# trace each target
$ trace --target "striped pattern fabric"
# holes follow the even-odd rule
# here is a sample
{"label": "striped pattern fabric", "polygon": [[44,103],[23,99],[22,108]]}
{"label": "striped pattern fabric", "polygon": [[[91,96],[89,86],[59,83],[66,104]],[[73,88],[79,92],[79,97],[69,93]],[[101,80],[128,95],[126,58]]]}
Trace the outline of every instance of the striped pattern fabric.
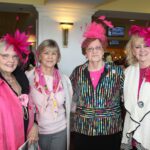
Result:
{"label": "striped pattern fabric", "polygon": [[94,90],[88,69],[88,63],[86,63],[82,65],[77,67],[73,72],[70,77],[72,83],[73,89],[73,100],[76,104],[77,105],[76,112],[72,115],[73,121],[73,128],[72,130],[79,133],[91,136],[103,135],[107,135],[116,133],[122,130],[122,124],[121,109],[120,105],[122,96],[123,86],[124,77],[122,68],[111,63],[106,63],[104,68],[104,72],[102,74],[97,86],[95,90]]}

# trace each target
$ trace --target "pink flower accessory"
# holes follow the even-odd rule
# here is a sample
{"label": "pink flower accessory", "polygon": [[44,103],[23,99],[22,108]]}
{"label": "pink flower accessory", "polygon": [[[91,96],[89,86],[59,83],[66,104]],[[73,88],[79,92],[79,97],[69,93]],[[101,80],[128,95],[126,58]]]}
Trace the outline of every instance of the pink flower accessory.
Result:
{"label": "pink flower accessory", "polygon": [[147,46],[150,46],[150,27],[143,27],[135,25],[132,25],[130,29],[129,30],[129,36],[138,35],[140,37],[144,38],[145,43],[146,41]]}
{"label": "pink flower accessory", "polygon": [[22,33],[17,29],[14,35],[14,36],[7,33],[3,38],[3,40],[5,40],[6,41],[8,45],[7,44],[6,50],[9,46],[13,46],[14,48],[14,50],[18,55],[22,63],[26,63],[28,59],[28,56],[30,52],[28,49],[30,44],[32,43],[28,42],[28,36],[24,33],[26,32],[22,32]]}
{"label": "pink flower accessory", "polygon": [[22,106],[27,107],[27,106],[29,99],[28,95],[26,94],[22,94],[19,96],[17,97],[19,98],[22,105]]}
{"label": "pink flower accessory", "polygon": [[86,31],[83,36],[87,38],[97,38],[103,40],[101,41],[105,41],[106,36],[105,38],[105,32],[106,32],[104,28],[101,24],[96,24],[98,23],[94,22],[92,23],[87,27]]}
{"label": "pink flower accessory", "polygon": [[87,27],[85,33],[84,31],[83,37],[88,38],[95,38],[99,39],[103,42],[106,41],[107,37],[106,39],[106,31],[103,25],[104,24],[109,27],[112,28],[113,26],[111,22],[105,19],[107,18],[104,16],[100,16],[98,19],[98,21],[100,21],[103,23],[98,23],[94,21],[95,22],[90,23]]}

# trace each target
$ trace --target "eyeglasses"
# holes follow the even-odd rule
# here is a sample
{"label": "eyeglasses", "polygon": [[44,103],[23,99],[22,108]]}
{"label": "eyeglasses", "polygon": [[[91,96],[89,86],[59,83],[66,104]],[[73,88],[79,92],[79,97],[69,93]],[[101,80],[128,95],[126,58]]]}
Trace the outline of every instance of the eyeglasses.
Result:
{"label": "eyeglasses", "polygon": [[12,55],[12,56],[8,54],[0,54],[0,55],[4,60],[8,60],[12,59],[16,61],[20,60],[18,59],[20,58],[16,55]]}
{"label": "eyeglasses", "polygon": [[87,49],[87,51],[92,52],[95,50],[98,51],[102,50],[102,47],[100,46],[96,46],[98,47],[93,48],[95,47],[91,47]]}

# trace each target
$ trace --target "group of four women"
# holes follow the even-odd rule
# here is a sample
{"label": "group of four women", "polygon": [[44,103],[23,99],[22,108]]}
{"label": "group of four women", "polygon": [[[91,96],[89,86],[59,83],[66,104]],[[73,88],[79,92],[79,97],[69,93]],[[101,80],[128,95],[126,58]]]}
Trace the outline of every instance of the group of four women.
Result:
{"label": "group of four women", "polygon": [[[75,150],[118,150],[122,149],[127,150],[133,149],[142,150],[150,150],[150,133],[149,129],[150,119],[150,56],[150,29],[146,27],[132,26],[129,33],[131,37],[126,47],[127,59],[130,65],[125,71],[125,79],[122,68],[111,63],[104,62],[103,57],[107,42],[104,25],[112,27],[106,20],[104,16],[99,18],[101,23],[93,22],[88,26],[84,34],[84,40],[81,46],[83,55],[87,58],[87,62],[75,68],[70,77],[70,79],[59,70],[57,64],[60,60],[61,56],[59,47],[55,41],[50,39],[45,40],[38,46],[37,51],[38,65],[30,71],[23,73],[21,64],[25,64],[29,55],[27,37],[25,33],[21,33],[17,30],[14,36],[7,34],[0,40],[0,127],[0,150],[17,150],[27,139],[30,145],[38,141],[40,150],[69,150],[70,140],[70,129],[74,135],[73,140]],[[123,113],[123,104],[126,110],[126,115],[124,120]]]}

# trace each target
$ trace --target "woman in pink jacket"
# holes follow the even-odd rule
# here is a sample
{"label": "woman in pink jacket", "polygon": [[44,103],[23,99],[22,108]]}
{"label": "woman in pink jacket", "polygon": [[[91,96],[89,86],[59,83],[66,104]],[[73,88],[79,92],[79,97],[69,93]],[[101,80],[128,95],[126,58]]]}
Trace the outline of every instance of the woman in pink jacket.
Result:
{"label": "woman in pink jacket", "polygon": [[27,49],[30,43],[27,42],[28,37],[24,34],[26,33],[20,33],[18,29],[13,36],[9,34],[5,35],[0,41],[0,150],[18,150],[19,147],[28,139],[30,143],[32,143],[38,139],[37,135],[37,128],[35,124],[33,126],[34,119],[33,108],[31,102],[30,103],[28,98],[29,88],[29,84],[28,80],[23,72],[18,65],[21,63],[25,63],[27,59],[29,53],[28,49]]}

